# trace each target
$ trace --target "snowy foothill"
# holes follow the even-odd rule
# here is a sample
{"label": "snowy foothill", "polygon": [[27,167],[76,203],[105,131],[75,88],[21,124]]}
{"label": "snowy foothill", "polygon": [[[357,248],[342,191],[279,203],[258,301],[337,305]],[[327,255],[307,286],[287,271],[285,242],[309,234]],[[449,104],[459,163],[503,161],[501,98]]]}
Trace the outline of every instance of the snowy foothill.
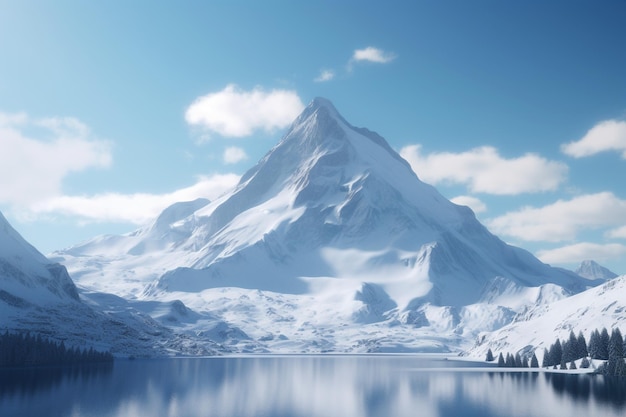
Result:
{"label": "snowy foothill", "polygon": [[588,338],[592,330],[606,328],[609,332],[615,328],[626,329],[626,300],[623,296],[626,292],[626,275],[611,280],[602,285],[557,301],[529,308],[525,313],[518,316],[509,324],[491,333],[486,333],[479,336],[477,344],[469,351],[471,355],[480,357],[486,354],[487,350],[517,352],[531,346],[540,353],[557,338],[565,340],[571,331],[580,332]]}

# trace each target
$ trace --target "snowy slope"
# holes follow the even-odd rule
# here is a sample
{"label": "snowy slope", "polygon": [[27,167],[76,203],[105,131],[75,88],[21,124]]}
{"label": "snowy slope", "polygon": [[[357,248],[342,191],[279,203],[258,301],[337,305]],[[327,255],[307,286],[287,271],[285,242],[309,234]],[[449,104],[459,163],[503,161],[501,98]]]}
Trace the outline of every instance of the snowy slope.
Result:
{"label": "snowy slope", "polygon": [[0,212],[0,299],[6,303],[24,305],[32,303],[37,304],[78,301],[78,294],[76,288],[64,267],[58,264],[53,264],[20,236],[11,226]]}
{"label": "snowy slope", "polygon": [[617,327],[623,332],[626,328],[626,274],[606,282],[602,285],[561,300],[534,307],[516,317],[512,323],[492,333],[486,333],[479,336],[477,344],[470,350],[470,354],[482,358],[490,347],[493,352],[512,352],[522,351],[529,352],[537,348],[540,357],[544,347],[548,348],[558,337],[562,340],[567,339],[571,330],[576,334],[581,331],[588,341],[592,331],[606,327],[610,333],[612,328]]}
{"label": "snowy slope", "polygon": [[[452,204],[432,187],[420,181],[409,166],[377,133],[349,125],[327,99],[315,99],[294,122],[285,136],[261,161],[244,175],[235,190],[215,200],[180,203],[166,210],[154,223],[128,235],[101,237],[53,254],[54,259],[66,265],[79,285],[136,300],[182,301],[198,312],[212,314],[223,301],[233,312],[249,310],[249,299],[257,298],[266,311],[276,310],[274,303],[281,299],[294,308],[291,322],[279,314],[262,325],[225,310],[221,318],[241,328],[246,334],[257,335],[265,328],[276,334],[290,331],[292,338],[307,340],[321,337],[315,330],[367,325],[383,338],[393,334],[401,346],[414,329],[440,336],[445,331],[448,344],[457,346],[480,330],[497,328],[531,305],[574,294],[599,283],[542,263],[526,251],[505,244],[479,223],[469,208]],[[350,344],[364,335],[358,329],[329,343],[329,347]]]}
{"label": "snowy slope", "polygon": [[615,278],[619,275],[602,266],[596,262],[592,260],[585,260],[578,266],[574,272],[584,278],[589,279],[600,279],[607,280]]}
{"label": "snowy slope", "polygon": [[[40,335],[58,341],[63,340],[68,346],[89,347],[111,351],[115,354],[123,356],[134,355],[138,356],[166,354],[170,352],[182,352],[208,354],[220,348],[211,341],[200,348],[189,342],[184,335],[177,334],[151,317],[146,311],[149,307],[153,310],[160,310],[162,315],[167,313],[168,308],[179,315],[185,315],[183,303],[154,303],[150,306],[142,304],[133,305],[115,296],[77,289],[64,266],[51,262],[20,236],[0,213],[0,331],[27,332]],[[178,318],[171,313],[163,320],[169,323]]]}

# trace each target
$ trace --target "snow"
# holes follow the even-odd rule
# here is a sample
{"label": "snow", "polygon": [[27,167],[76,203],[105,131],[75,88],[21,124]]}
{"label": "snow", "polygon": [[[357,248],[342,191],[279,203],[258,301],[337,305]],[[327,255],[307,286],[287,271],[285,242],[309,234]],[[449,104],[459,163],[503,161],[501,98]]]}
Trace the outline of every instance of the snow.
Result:
{"label": "snow", "polygon": [[[212,341],[208,341],[201,347],[196,346],[183,334],[178,334],[171,330],[172,320],[193,322],[196,313],[187,311],[181,303],[141,302],[132,303],[120,297],[76,287],[64,266],[50,261],[29,244],[14,230],[0,213],[0,331],[25,332],[41,335],[45,338],[64,342],[66,346],[83,348],[94,347],[99,350],[109,350],[117,356],[144,356],[165,355],[170,353],[211,354],[224,350]],[[159,323],[160,318],[168,327]],[[105,243],[110,243],[111,239],[104,239]]]}
{"label": "snow", "polygon": [[576,335],[581,331],[588,342],[592,331],[596,329],[601,330],[604,326],[610,331],[614,328],[626,329],[626,275],[606,282],[602,285],[557,301],[537,305],[515,318],[513,322],[493,332],[480,335],[477,343],[470,351],[470,355],[476,357],[484,356],[490,347],[494,353],[500,351],[513,353],[523,350],[536,350],[538,358],[542,357],[544,348],[548,348],[557,339],[566,340],[572,330]]}
{"label": "snow", "polygon": [[543,264],[526,251],[505,244],[479,223],[470,209],[448,201],[431,186],[420,181],[408,165],[377,133],[350,125],[326,99],[315,99],[298,117],[281,141],[243,176],[234,190],[210,202],[204,199],[173,204],[149,225],[125,235],[100,237],[51,254],[51,260],[65,265],[78,286],[83,302],[98,313],[144,333],[145,342],[170,353],[211,351],[303,353],[326,352],[450,352],[471,348],[481,333],[497,331],[512,322],[604,281],[600,279],[585,279],[573,273]]}
{"label": "snow", "polygon": [[619,275],[611,271],[592,260],[585,260],[576,268],[574,272],[579,275],[585,278],[590,279],[602,279],[606,280],[613,279]]}

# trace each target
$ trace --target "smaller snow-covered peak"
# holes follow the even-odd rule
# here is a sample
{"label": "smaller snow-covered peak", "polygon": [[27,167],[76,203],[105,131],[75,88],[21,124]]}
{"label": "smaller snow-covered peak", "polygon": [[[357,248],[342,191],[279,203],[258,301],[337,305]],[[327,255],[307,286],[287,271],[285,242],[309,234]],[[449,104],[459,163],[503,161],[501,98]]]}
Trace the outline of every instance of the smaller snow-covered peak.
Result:
{"label": "smaller snow-covered peak", "polygon": [[75,286],[64,267],[58,264],[54,264],[23,238],[0,213],[0,292],[4,301],[14,305],[25,305],[29,302],[47,299],[69,298],[78,301],[78,294]]}
{"label": "smaller snow-covered peak", "polygon": [[607,280],[615,278],[619,275],[602,266],[596,262],[592,260],[584,260],[578,267],[574,272],[580,276],[584,278],[591,279],[603,279]]}
{"label": "smaller snow-covered peak", "polygon": [[175,203],[165,209],[158,217],[154,224],[155,229],[169,228],[172,224],[181,220],[191,215],[196,211],[210,203],[209,199],[199,198],[192,201],[180,202]]}
{"label": "smaller snow-covered peak", "polygon": [[26,260],[30,261],[25,264],[32,263],[35,259],[37,264],[48,263],[49,261],[36,249],[25,240],[23,238],[8,222],[0,211],[0,258],[4,258],[13,262]]}

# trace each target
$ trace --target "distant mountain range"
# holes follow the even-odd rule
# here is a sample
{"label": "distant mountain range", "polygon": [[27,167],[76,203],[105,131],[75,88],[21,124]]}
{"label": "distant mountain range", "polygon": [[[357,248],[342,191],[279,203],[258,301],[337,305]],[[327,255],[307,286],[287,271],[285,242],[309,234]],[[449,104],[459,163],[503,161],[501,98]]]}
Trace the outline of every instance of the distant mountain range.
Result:
{"label": "distant mountain range", "polygon": [[506,327],[526,314],[576,299],[571,296],[605,283],[608,277],[589,267],[576,273],[544,264],[527,251],[506,244],[483,227],[468,207],[455,205],[422,181],[378,133],[350,125],[326,99],[314,99],[292,125],[281,141],[244,175],[234,190],[211,202],[205,199],[176,203],[164,211],[154,222],[129,234],[101,236],[51,255],[51,259],[66,266],[79,287],[77,293],[68,277],[63,287],[72,303],[93,306],[94,311],[126,311],[156,330],[144,340],[170,352],[189,353],[217,350],[247,352],[293,352],[452,351],[471,348],[480,334],[485,347],[490,333]]}

